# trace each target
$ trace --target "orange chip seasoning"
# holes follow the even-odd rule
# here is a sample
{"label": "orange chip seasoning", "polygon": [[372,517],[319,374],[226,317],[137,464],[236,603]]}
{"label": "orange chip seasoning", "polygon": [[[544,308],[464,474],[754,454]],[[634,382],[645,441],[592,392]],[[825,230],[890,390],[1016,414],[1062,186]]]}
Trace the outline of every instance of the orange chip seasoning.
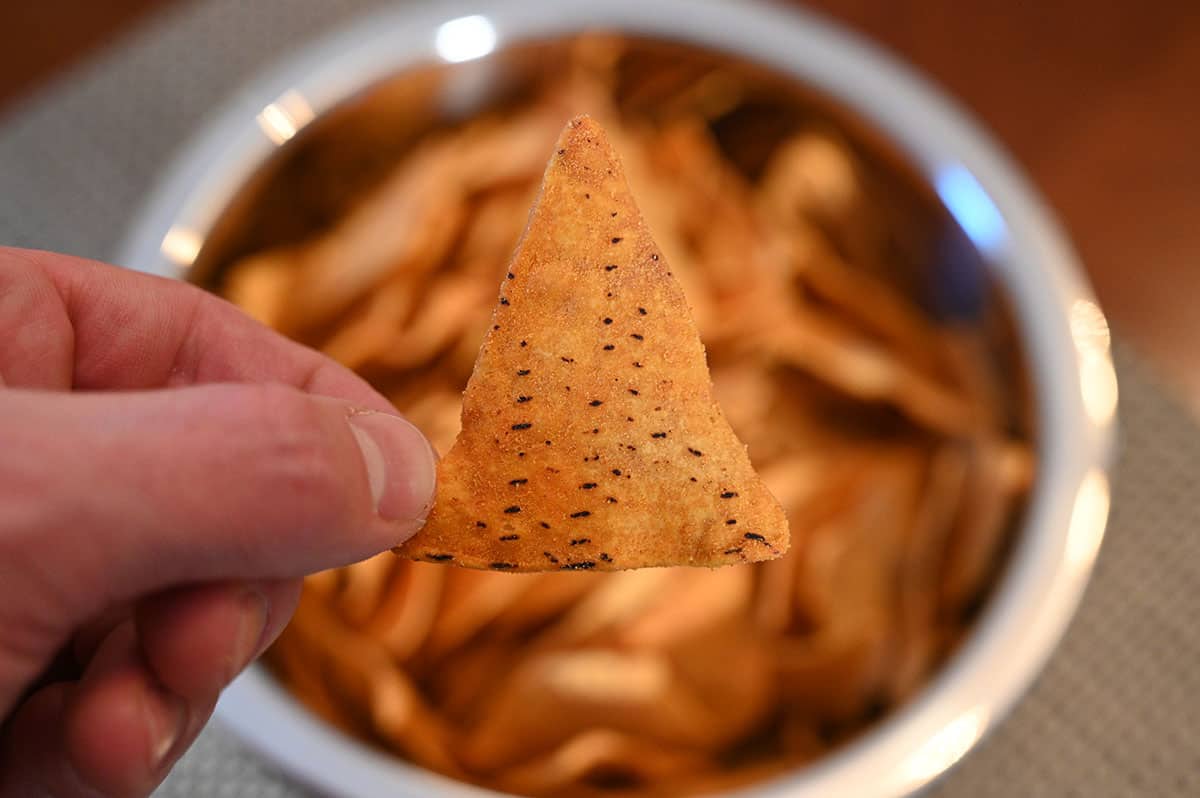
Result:
{"label": "orange chip seasoning", "polygon": [[462,432],[440,466],[436,501],[425,528],[396,551],[409,558],[498,571],[611,570],[670,565],[713,566],[773,559],[786,552],[790,540],[783,510],[755,473],[746,452],[713,399],[704,349],[682,292],[645,225],[604,131],[587,116],[569,122],[552,156],[526,230],[502,283],[500,300],[464,395]]}

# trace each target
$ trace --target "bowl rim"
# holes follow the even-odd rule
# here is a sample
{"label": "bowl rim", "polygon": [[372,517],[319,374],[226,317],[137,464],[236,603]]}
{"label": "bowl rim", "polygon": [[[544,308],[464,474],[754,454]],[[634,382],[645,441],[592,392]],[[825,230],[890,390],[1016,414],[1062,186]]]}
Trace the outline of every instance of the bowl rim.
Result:
{"label": "bowl rim", "polygon": [[[1052,215],[1008,156],[943,94],[883,50],[806,10],[734,0],[605,0],[561,0],[552,5],[517,0],[456,0],[390,7],[359,17],[275,63],[226,100],[222,110],[182,148],[129,227],[115,262],[158,275],[182,277],[230,198],[291,132],[366,86],[417,63],[439,60],[434,35],[446,21],[478,16],[494,35],[494,46],[597,26],[729,52],[816,88],[883,132],[934,187],[982,254],[1010,299],[1030,368],[1039,433],[1039,472],[1010,562],[966,641],[916,697],[846,745],[802,769],[730,794],[766,798],[848,795],[884,798],[913,794],[947,771],[989,732],[1029,687],[1064,633],[1086,586],[1107,523],[1109,465],[1117,397],[1106,323],[1069,244]],[[223,693],[215,715],[250,745],[302,780],[333,795],[470,797],[499,794],[439,776],[372,749],[330,728],[301,707],[258,666],[253,666]],[[273,107],[293,129],[273,131],[263,120]]]}

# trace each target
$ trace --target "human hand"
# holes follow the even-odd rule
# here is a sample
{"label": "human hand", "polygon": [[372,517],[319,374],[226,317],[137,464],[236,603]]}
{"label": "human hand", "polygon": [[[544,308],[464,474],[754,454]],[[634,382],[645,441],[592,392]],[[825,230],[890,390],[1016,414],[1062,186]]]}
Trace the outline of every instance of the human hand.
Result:
{"label": "human hand", "polygon": [[329,360],[261,326],[225,302],[188,285],[56,254],[0,248],[0,721],[0,796],[147,795],[199,733],[224,686],[274,639],[293,612],[303,574],[363,559],[409,538],[420,527],[432,501],[436,458],[423,436],[363,380]]}

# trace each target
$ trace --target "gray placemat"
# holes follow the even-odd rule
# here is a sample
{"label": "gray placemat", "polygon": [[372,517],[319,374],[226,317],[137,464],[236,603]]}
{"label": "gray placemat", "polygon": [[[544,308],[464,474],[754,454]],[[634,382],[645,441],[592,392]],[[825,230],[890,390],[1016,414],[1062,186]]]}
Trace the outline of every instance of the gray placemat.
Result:
{"label": "gray placemat", "polygon": [[[1118,349],[1123,431],[1110,528],[1080,614],[1034,689],[1001,727],[930,793],[941,798],[1011,796],[1200,796],[1200,539],[1200,430],[1127,349]],[[0,242],[99,257],[110,257],[129,218],[174,151],[216,105],[255,70],[334,23],[379,2],[348,0],[205,0],[177,5],[0,118]],[[309,796],[215,725],[207,731],[159,791],[159,796]]]}

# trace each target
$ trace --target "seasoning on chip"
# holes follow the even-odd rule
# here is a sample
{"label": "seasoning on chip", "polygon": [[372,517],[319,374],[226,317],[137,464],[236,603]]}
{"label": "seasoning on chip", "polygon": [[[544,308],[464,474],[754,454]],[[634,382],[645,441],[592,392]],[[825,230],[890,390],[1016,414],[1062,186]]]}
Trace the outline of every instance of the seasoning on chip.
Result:
{"label": "seasoning on chip", "polygon": [[788,550],[788,526],[782,509],[755,473],[746,452],[713,399],[704,349],[681,289],[640,214],[604,130],[583,115],[567,123],[549,163],[527,227],[502,284],[500,298],[463,399],[463,429],[439,467],[437,496],[426,526],[397,552],[413,559],[498,571],[617,570],[668,565],[713,566],[775,559]]}

